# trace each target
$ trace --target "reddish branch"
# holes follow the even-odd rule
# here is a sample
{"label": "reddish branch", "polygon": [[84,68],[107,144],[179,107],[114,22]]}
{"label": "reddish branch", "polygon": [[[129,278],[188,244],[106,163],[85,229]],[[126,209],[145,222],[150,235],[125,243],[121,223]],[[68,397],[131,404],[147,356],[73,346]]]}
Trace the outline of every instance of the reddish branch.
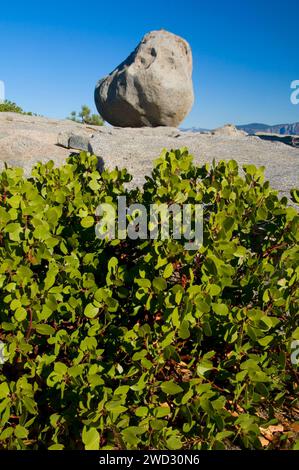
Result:
{"label": "reddish branch", "polygon": [[28,341],[29,338],[32,330],[32,317],[33,317],[32,313],[32,309],[29,307],[27,310],[29,314],[29,324],[28,329],[26,335],[26,340]]}
{"label": "reddish branch", "polygon": [[271,252],[275,250],[286,246],[287,244],[288,243],[284,242],[282,243],[281,243],[277,245],[275,245],[271,247],[267,250],[265,252],[263,255],[263,257],[267,257]]}

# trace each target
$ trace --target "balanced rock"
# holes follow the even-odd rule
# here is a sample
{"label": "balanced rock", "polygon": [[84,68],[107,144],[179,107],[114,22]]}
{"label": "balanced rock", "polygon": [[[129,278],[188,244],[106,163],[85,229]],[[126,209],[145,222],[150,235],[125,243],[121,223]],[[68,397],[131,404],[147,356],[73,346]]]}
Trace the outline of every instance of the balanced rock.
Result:
{"label": "balanced rock", "polygon": [[190,46],[185,40],[178,36],[164,30],[147,33],[140,43],[127,59],[123,62],[110,74],[98,82],[95,91],[95,101],[98,111],[105,120],[114,126],[125,127],[147,127],[168,126],[177,127],[190,111],[194,100],[192,77],[192,55]]}

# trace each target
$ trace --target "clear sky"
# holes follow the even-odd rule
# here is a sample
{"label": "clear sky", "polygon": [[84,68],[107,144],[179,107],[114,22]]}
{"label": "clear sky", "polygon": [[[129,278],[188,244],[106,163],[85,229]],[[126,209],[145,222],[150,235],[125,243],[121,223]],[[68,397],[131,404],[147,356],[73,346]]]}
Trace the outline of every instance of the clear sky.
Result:
{"label": "clear sky", "polygon": [[228,123],[262,122],[272,124],[299,121],[299,107],[290,103],[290,82],[299,78],[299,49],[298,0],[167,0],[83,0],[79,1],[73,0],[14,0],[0,2],[0,79],[6,84],[6,98],[16,102],[26,110],[52,117],[65,117],[73,110],[78,110],[81,104],[88,104],[94,111],[93,94],[96,81],[112,71],[135,47],[145,33],[151,30],[164,28],[187,39],[193,49],[194,71],[193,75],[196,100],[192,111],[183,123],[184,127],[194,126],[211,128]]}

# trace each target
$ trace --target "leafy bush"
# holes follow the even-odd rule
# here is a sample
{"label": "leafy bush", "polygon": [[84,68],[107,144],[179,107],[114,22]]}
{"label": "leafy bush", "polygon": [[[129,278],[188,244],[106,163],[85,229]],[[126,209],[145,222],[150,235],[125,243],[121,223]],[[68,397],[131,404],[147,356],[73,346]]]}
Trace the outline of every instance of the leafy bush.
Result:
{"label": "leafy bush", "polygon": [[34,115],[30,112],[25,112],[21,107],[10,101],[6,100],[2,103],[0,103],[0,112],[12,112],[25,115]]}
{"label": "leafy bush", "polygon": [[[97,158],[84,153],[70,157],[66,165],[55,169],[52,162],[36,166],[29,179],[25,179],[20,169],[5,169],[0,176],[0,266],[1,338],[7,350],[7,361],[0,368],[1,447],[7,449],[126,449],[186,449],[260,448],[260,428],[276,423],[277,413],[295,407],[298,393],[298,369],[290,363],[291,341],[299,338],[298,317],[298,212],[264,182],[263,170],[250,165],[244,166],[244,176],[239,175],[238,164],[234,161],[196,167],[187,151],[163,152],[142,190],[125,190],[125,183],[131,179],[125,170],[97,172]],[[196,252],[185,252],[183,240],[125,240],[103,241],[94,238],[95,209],[100,202],[117,203],[117,195],[127,195],[127,201],[148,204],[156,201],[204,203],[204,245]],[[293,446],[294,434],[288,433],[275,446]]]}
{"label": "leafy bush", "polygon": [[88,106],[84,105],[82,105],[81,110],[77,115],[76,111],[71,112],[70,116],[67,118],[69,119],[79,123],[90,125],[101,126],[105,123],[104,122],[103,120],[99,115],[95,114],[91,114],[91,111]]}

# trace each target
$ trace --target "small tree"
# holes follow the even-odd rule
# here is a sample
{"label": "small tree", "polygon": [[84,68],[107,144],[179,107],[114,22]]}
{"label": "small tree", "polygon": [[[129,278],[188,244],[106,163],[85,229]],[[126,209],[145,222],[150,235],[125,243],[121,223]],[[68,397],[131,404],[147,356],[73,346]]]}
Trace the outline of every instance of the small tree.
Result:
{"label": "small tree", "polygon": [[95,114],[91,114],[91,112],[90,108],[86,105],[81,105],[81,110],[77,115],[76,111],[71,112],[70,115],[68,119],[72,120],[79,123],[98,126],[102,126],[104,124],[103,120],[99,115]]}

